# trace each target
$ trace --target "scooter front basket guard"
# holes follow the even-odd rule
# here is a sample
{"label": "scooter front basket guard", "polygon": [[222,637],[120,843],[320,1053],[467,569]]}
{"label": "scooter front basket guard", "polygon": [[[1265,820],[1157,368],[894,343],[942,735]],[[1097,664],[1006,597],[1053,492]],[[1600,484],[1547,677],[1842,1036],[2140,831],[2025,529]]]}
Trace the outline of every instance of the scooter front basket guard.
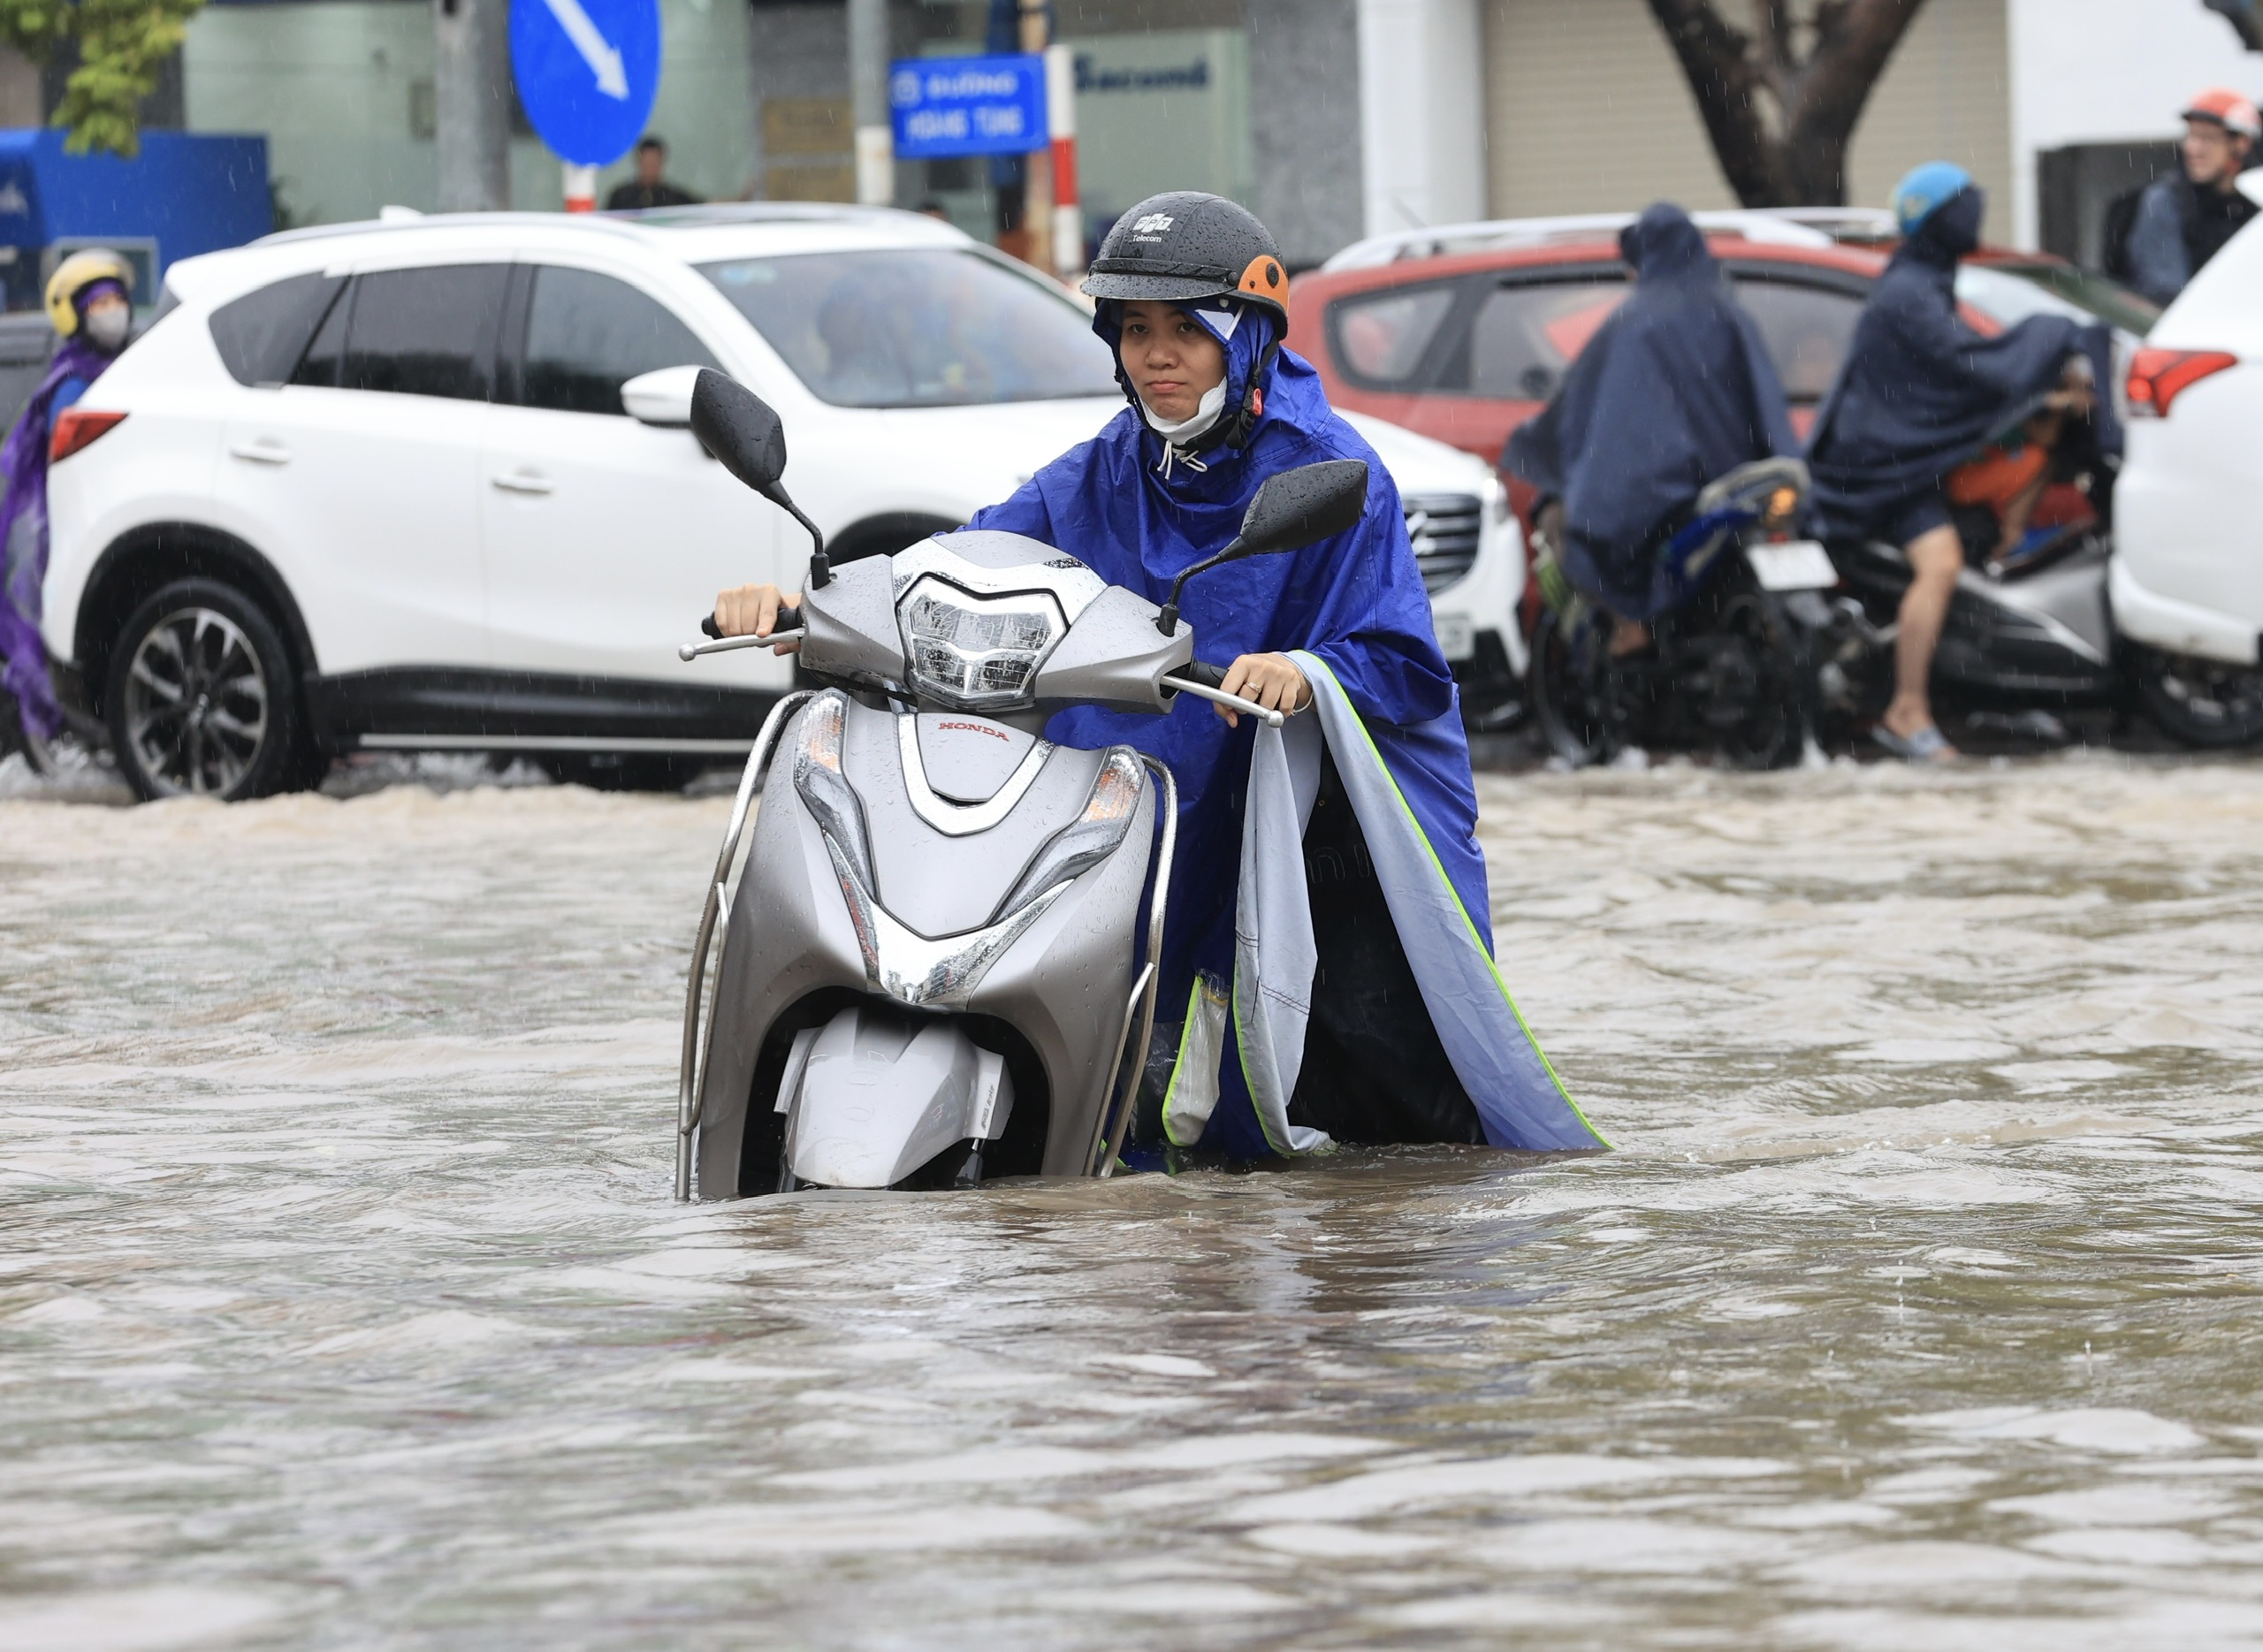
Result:
{"label": "scooter front basket guard", "polygon": [[752,804],[787,720],[817,692],[803,689],[781,698],[765,720],[742,776],[715,870],[706,895],[694,946],[688,980],[680,1064],[678,1135],[676,1143],[674,1198],[686,1202],[690,1197],[692,1138],[697,1125],[708,1039],[702,1036],[701,1014],[707,979],[709,961],[719,917],[728,922],[729,877],[742,842]]}

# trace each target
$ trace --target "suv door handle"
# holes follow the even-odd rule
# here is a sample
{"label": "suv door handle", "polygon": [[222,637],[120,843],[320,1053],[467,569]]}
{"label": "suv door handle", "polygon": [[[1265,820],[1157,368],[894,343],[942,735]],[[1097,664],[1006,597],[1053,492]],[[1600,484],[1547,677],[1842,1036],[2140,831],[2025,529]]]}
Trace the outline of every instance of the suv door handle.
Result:
{"label": "suv door handle", "polygon": [[228,450],[232,456],[255,463],[276,466],[287,464],[292,457],[289,447],[273,438],[261,438],[249,441],[232,444]]}
{"label": "suv door handle", "polygon": [[494,475],[491,479],[491,485],[498,489],[527,495],[542,496],[554,492],[554,483],[542,473],[530,469]]}

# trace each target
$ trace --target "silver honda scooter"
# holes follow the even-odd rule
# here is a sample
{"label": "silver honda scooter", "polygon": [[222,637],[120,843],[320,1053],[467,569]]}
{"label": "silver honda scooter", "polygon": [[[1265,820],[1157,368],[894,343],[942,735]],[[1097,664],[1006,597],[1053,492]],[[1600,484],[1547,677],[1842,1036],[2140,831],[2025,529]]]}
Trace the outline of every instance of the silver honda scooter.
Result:
{"label": "silver honda scooter", "polygon": [[785,442],[777,415],[741,385],[709,369],[694,390],[692,432],[735,476],[799,520],[814,542],[806,592],[770,635],[685,645],[682,658],[798,638],[802,670],[823,686],[788,694],[766,719],[743,773],[698,927],[687,990],[679,1096],[676,1196],[728,1197],[799,1190],[966,1187],[1004,1175],[1108,1176],[1124,1141],[1152,1030],[1176,827],[1176,786],[1166,766],[1128,746],[1076,750],[1042,738],[1049,716],[1075,704],[1162,714],[1189,693],[1279,726],[1282,715],[1220,690],[1223,672],[1192,659],[1193,635],[1177,613],[1186,579],[1230,560],[1299,548],[1354,526],[1366,499],[1367,465],[1341,460],[1280,474],[1262,485],[1233,544],[1183,574],[1162,607],[1103,581],[1071,554],[1015,534],[962,531],[832,570],[819,533],[782,490]]}

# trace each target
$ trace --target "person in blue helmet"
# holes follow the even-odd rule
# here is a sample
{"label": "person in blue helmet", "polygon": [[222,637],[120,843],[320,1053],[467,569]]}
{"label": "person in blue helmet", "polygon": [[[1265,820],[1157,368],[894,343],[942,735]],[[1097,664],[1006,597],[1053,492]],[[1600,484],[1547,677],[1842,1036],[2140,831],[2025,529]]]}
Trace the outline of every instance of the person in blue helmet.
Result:
{"label": "person in blue helmet", "polygon": [[1954,286],[1957,263],[1978,246],[1985,196],[1962,167],[1937,161],[1911,171],[1894,190],[1893,208],[1903,239],[1867,302],[1838,378],[1818,413],[1808,453],[1817,524],[1826,537],[1879,539],[1903,548],[1913,575],[1899,611],[1893,697],[1871,735],[1886,750],[1913,762],[1953,762],[1958,754],[1935,724],[1928,685],[1932,659],[1965,554],[1947,489],[1947,477],[1991,439],[2045,411],[2092,412],[2101,449],[2119,450],[2109,403],[2091,394],[2111,370],[2109,331],[2059,316],[2035,316],[1994,337],[1982,334],[1959,317]]}
{"label": "person in blue helmet", "polygon": [[[1163,603],[1177,574],[1231,543],[1261,483],[1285,469],[1332,459],[1368,463],[1367,506],[1356,528],[1300,551],[1231,562],[1188,583],[1180,602],[1200,658],[1224,667],[1224,689],[1274,710],[1310,712],[1277,733],[1185,697],[1162,718],[1078,706],[1054,718],[1048,736],[1078,748],[1127,743],[1165,760],[1179,785],[1179,835],[1161,963],[1162,1011],[1141,1132],[1242,1158],[1298,1153],[1337,1142],[1461,1141],[1505,1146],[1591,1148],[1604,1145],[1557,1082],[1495,971],[1474,789],[1453,678],[1440,651],[1395,485],[1369,445],[1330,409],[1314,369],[1284,347],[1289,279],[1276,244],[1253,215],[1219,196],[1177,191],[1141,202],[1110,230],[1085,286],[1129,405],[1095,437],[1046,466],[1009,499],[978,513],[968,528],[1020,533],[1073,554],[1109,582]],[[727,635],[766,635],[783,598],[773,586],[721,593],[714,618]],[[1259,918],[1255,886],[1287,868],[1303,895]],[[1307,973],[1281,970],[1260,929],[1308,945]],[[1283,835],[1278,775],[1305,775]]]}
{"label": "person in blue helmet", "polygon": [[1647,623],[1686,598],[1681,577],[1659,554],[1706,484],[1745,462],[1799,453],[1780,383],[1756,324],[1741,308],[1694,222],[1678,205],[1656,203],[1620,233],[1620,253],[1635,275],[1633,291],[1581,352],[1546,410],[1512,434],[1502,466],[1533,484],[1542,497],[1536,516],[1567,579],[1617,620],[1612,651],[1626,655],[1648,644]]}

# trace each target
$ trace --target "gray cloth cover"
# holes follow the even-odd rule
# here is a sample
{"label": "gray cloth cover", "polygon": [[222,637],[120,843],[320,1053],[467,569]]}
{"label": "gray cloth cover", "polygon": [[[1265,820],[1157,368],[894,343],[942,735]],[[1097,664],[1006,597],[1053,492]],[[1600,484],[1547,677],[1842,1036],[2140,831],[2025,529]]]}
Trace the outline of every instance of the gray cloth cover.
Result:
{"label": "gray cloth cover", "polygon": [[1280,1153],[1305,1153],[1329,1144],[1325,1133],[1291,1125],[1287,1114],[1300,1069],[1316,961],[1301,841],[1318,782],[1322,737],[1351,801],[1396,927],[1444,1049],[1494,1146],[1535,1150],[1589,1150],[1609,1147],[1559,1082],[1521,1016],[1420,824],[1340,684],[1320,659],[1301,651],[1291,654],[1314,689],[1314,717],[1255,730],[1237,906],[1237,962],[1232,1002],[1244,1073],[1267,1139]]}

